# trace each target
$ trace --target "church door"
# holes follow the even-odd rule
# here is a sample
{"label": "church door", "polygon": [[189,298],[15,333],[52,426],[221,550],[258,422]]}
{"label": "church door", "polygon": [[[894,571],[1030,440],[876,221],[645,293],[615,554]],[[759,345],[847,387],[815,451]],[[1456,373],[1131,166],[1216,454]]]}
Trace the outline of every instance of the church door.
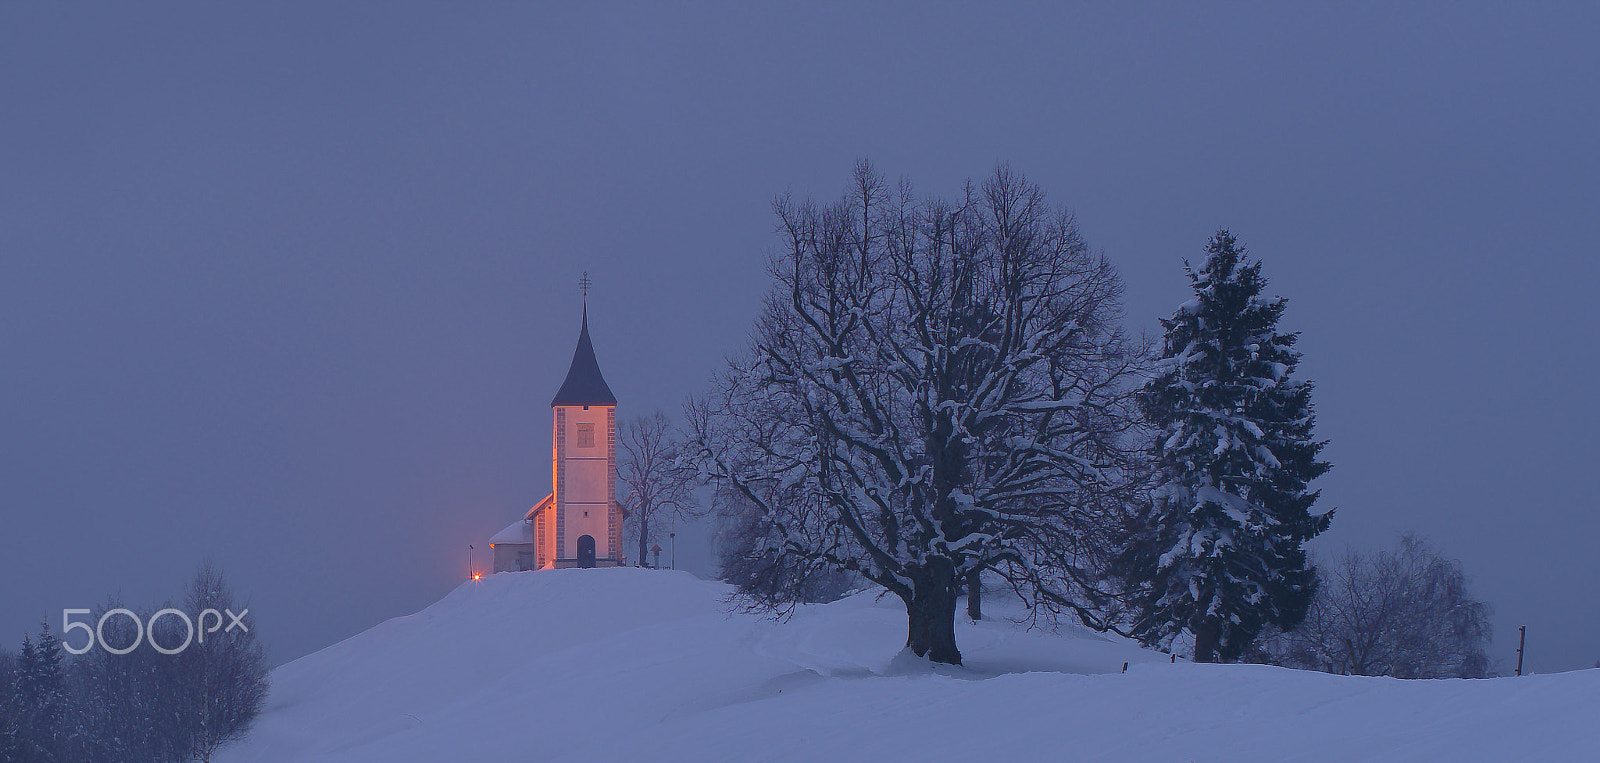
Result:
{"label": "church door", "polygon": [[577,543],[579,567],[586,568],[592,568],[596,566],[596,541],[591,535],[584,535],[579,537]]}

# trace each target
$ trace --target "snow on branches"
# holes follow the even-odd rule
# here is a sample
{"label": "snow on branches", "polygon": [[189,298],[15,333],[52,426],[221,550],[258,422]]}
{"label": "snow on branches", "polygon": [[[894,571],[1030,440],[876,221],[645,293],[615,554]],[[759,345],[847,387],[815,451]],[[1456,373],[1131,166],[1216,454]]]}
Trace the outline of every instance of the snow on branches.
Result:
{"label": "snow on branches", "polygon": [[1330,467],[1315,459],[1324,444],[1313,439],[1312,385],[1289,378],[1299,362],[1295,334],[1276,331],[1286,301],[1260,295],[1265,285],[1259,262],[1246,264],[1244,248],[1224,229],[1211,238],[1202,267],[1188,270],[1195,296],[1167,319],[1160,372],[1139,395],[1147,419],[1158,428],[1154,451],[1159,477],[1148,511],[1131,535],[1131,544],[1119,561],[1119,569],[1130,583],[1137,616],[1132,632],[1148,644],[1166,647],[1185,628],[1196,634],[1196,660],[1236,659],[1267,624],[1289,629],[1302,619],[1317,584],[1301,545],[1327,527],[1332,513],[1309,513],[1318,495],[1306,485]]}
{"label": "snow on branches", "polygon": [[782,198],[775,204],[783,247],[770,260],[775,283],[748,351],[731,362],[713,394],[696,404],[690,414],[706,474],[741,494],[772,530],[771,547],[790,557],[857,573],[904,599],[909,611],[908,647],[934,661],[959,663],[953,628],[956,599],[967,576],[983,572],[1003,578],[1030,602],[1073,612],[1097,626],[1097,588],[1110,526],[1129,488],[1127,433],[1138,425],[1131,392],[1144,354],[1118,326],[1121,285],[1111,265],[1086,247],[1070,214],[1049,207],[1039,189],[1005,167],[955,200],[916,199],[906,184],[892,190],[868,165],[860,164],[845,200],[826,206]]}

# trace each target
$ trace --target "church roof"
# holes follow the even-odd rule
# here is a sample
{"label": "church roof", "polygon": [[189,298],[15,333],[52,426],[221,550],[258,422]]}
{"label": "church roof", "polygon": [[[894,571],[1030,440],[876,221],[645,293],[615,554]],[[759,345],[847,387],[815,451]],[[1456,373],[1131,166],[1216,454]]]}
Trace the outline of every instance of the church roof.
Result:
{"label": "church roof", "polygon": [[595,343],[589,341],[589,307],[584,306],[584,327],[578,334],[578,349],[573,350],[573,366],[566,371],[566,380],[555,394],[555,400],[550,400],[550,408],[560,405],[616,405],[616,397],[605,382],[605,376],[600,376],[600,363],[595,362]]}
{"label": "church roof", "polygon": [[518,520],[490,538],[490,546],[501,545],[515,545],[532,544],[534,540],[534,529],[532,524],[525,520]]}
{"label": "church roof", "polygon": [[532,520],[554,503],[554,492],[547,495],[527,511],[524,518],[526,520]]}
{"label": "church roof", "polygon": [[582,327],[571,365],[565,380],[551,403],[552,407],[574,405],[616,405],[617,401],[603,377],[595,357],[587,326],[586,306],[583,313]]}
{"label": "church roof", "polygon": [[490,542],[491,546],[503,544],[512,545],[533,543],[535,531],[533,521],[539,513],[553,504],[554,493],[547,495],[527,511],[524,518],[513,523],[491,537]]}

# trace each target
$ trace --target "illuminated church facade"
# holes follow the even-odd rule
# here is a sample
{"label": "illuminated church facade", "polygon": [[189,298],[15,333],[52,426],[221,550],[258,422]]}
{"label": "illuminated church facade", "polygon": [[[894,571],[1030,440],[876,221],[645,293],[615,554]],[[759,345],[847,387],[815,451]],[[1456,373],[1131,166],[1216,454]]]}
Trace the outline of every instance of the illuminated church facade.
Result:
{"label": "illuminated church facade", "polygon": [[567,377],[552,401],[552,492],[529,509],[522,518],[495,535],[490,542],[495,572],[584,567],[606,567],[626,564],[622,551],[622,510],[616,499],[616,401],[599,368],[589,334],[585,307],[578,341]]}

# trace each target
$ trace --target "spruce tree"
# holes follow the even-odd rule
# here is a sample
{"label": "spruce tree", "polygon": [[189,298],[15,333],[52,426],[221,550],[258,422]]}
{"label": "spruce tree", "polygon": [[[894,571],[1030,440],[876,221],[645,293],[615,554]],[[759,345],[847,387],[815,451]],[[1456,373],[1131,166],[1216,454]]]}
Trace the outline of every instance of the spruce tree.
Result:
{"label": "spruce tree", "polygon": [[45,762],[59,759],[61,729],[65,708],[62,664],[59,643],[46,622],[37,640],[25,635],[22,652],[18,661],[12,713],[12,723],[7,744],[14,747],[13,752],[24,760]]}
{"label": "spruce tree", "polygon": [[61,734],[65,711],[64,672],[59,641],[51,630],[48,621],[43,621],[39,635],[33,645],[34,652],[28,694],[24,699],[28,706],[29,734],[34,760],[45,761],[60,759]]}
{"label": "spruce tree", "polygon": [[16,696],[21,697],[32,696],[34,692],[34,683],[37,672],[37,653],[30,634],[25,633],[17,664],[14,691]]}
{"label": "spruce tree", "polygon": [[36,686],[41,704],[48,706],[60,704],[63,685],[62,652],[59,641],[52,631],[48,622],[44,620],[41,624],[41,631],[35,645],[35,654]]}
{"label": "spruce tree", "polygon": [[13,704],[10,734],[15,754],[22,759],[37,757],[33,723],[37,710],[39,671],[38,651],[33,642],[31,634],[25,634],[19,656],[13,692]]}
{"label": "spruce tree", "polygon": [[28,741],[26,707],[23,697],[30,689],[30,679],[34,670],[33,666],[36,661],[34,646],[30,635],[25,633],[21,651],[12,661],[6,673],[7,684],[0,689],[6,695],[0,698],[0,760],[18,760],[22,758],[23,745]]}
{"label": "spruce tree", "polygon": [[1160,374],[1141,390],[1141,406],[1158,433],[1153,448],[1158,484],[1118,563],[1134,605],[1132,633],[1146,644],[1166,648],[1185,630],[1194,634],[1196,662],[1236,660],[1268,623],[1288,630],[1302,620],[1317,586],[1315,572],[1308,564],[1302,544],[1327,528],[1332,513],[1310,513],[1319,494],[1306,486],[1330,467],[1316,458],[1325,443],[1313,440],[1312,384],[1291,379],[1301,355],[1293,348],[1298,334],[1277,331],[1286,300],[1261,295],[1266,282],[1235,238],[1224,228],[1211,239],[1204,264],[1197,271],[1185,264],[1195,295],[1163,323],[1165,336]]}

